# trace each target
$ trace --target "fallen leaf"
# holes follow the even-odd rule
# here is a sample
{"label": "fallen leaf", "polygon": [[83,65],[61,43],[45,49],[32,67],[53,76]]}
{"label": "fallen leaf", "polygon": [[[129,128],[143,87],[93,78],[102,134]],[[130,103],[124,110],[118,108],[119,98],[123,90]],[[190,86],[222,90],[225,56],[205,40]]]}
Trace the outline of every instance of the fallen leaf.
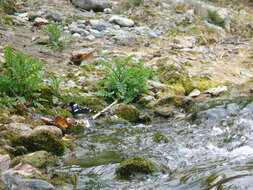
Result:
{"label": "fallen leaf", "polygon": [[71,62],[72,62],[76,65],[80,65],[82,62],[83,61],[91,59],[93,56],[93,52],[90,52],[85,54],[81,54],[73,55],[71,58]]}
{"label": "fallen leaf", "polygon": [[75,136],[70,135],[66,135],[61,139],[66,140],[74,140],[75,138]]}
{"label": "fallen leaf", "polygon": [[47,125],[53,125],[54,123],[55,122],[51,119],[45,117],[41,117],[42,122],[43,122]]}
{"label": "fallen leaf", "polygon": [[69,122],[68,121],[66,118],[58,116],[58,118],[57,116],[54,120],[54,124],[62,130],[66,130],[67,128],[71,127],[72,124]]}

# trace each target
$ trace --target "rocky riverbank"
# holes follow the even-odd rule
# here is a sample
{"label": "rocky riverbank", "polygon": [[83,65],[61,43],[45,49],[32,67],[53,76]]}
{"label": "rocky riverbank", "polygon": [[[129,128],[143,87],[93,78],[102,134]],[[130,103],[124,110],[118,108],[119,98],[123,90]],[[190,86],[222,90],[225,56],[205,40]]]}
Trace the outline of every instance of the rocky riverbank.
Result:
{"label": "rocky riverbank", "polygon": [[[10,46],[17,51],[33,57],[41,63],[43,75],[42,82],[45,88],[40,89],[39,95],[29,99],[26,95],[17,96],[11,92],[7,93],[0,88],[0,170],[2,177],[2,190],[6,187],[10,189],[47,189],[74,188],[77,183],[75,177],[63,172],[57,172],[53,168],[64,165],[66,156],[71,163],[71,152],[79,149],[81,145],[76,143],[76,139],[80,138],[83,133],[88,133],[104,125],[144,125],[163,123],[174,120],[182,120],[199,111],[229,102],[239,102],[252,96],[252,57],[253,49],[252,45],[253,9],[252,2],[210,1],[192,1],[182,0],[160,1],[145,1],[139,0],[119,1],[74,0],[70,1],[51,0],[29,1],[15,0],[0,1],[0,36],[1,40],[0,53],[0,73],[8,74],[6,48]],[[133,59],[130,66],[134,67],[143,60],[144,68],[149,68],[150,72],[141,94],[128,101],[118,98],[116,105],[110,106],[116,98],[107,98],[98,93],[109,75],[105,65],[100,62],[106,62],[112,65],[116,64],[115,57],[122,57],[126,64],[129,56]],[[151,169],[145,164],[151,162],[143,160],[145,170],[137,164],[133,166],[137,172],[150,173]],[[85,110],[85,114],[78,117],[71,102],[75,103],[81,109]],[[122,156],[110,155],[116,164],[131,155]],[[170,141],[159,134],[156,138],[159,141]],[[121,173],[117,168],[117,176]],[[99,117],[93,117],[97,112]]]}

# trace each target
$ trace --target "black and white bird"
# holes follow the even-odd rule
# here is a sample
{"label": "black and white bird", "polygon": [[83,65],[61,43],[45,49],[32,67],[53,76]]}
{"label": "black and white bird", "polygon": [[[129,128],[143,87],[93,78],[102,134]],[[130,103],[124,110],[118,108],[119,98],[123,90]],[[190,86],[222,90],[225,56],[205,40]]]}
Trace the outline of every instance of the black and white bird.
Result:
{"label": "black and white bird", "polygon": [[86,107],[81,106],[74,102],[70,102],[69,105],[69,106],[71,109],[71,111],[74,117],[82,116],[86,114],[96,113],[97,112]]}

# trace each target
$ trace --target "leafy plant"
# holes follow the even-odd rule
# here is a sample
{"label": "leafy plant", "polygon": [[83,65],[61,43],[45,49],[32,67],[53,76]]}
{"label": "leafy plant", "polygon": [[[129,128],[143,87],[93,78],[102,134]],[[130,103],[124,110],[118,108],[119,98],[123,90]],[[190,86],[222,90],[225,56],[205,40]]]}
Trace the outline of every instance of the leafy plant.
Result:
{"label": "leafy plant", "polygon": [[0,0],[0,9],[6,13],[9,14],[13,14],[15,11],[15,4],[16,4],[15,0]]}
{"label": "leafy plant", "polygon": [[5,63],[2,69],[4,70],[0,74],[0,94],[4,94],[10,97],[15,97],[19,99],[27,99],[31,100],[34,98],[39,96],[39,92],[43,87],[43,77],[42,64],[38,62],[33,58],[13,49],[14,48],[8,47],[4,50]]}
{"label": "leafy plant", "polygon": [[221,27],[224,28],[225,26],[225,19],[220,16],[217,11],[213,10],[209,10],[208,13],[208,22],[209,22],[216,25]]}
{"label": "leafy plant", "polygon": [[49,39],[48,38],[47,43],[48,47],[54,50],[62,50],[63,48],[63,40],[61,39],[62,33],[62,32],[57,24],[53,23],[51,23],[47,25],[47,29],[43,32],[47,35],[48,35]]}
{"label": "leafy plant", "polygon": [[115,64],[111,64],[107,62],[101,62],[106,68],[108,72],[105,79],[100,82],[100,89],[101,89],[98,93],[98,95],[102,96],[108,99],[113,99],[113,100],[117,99],[121,100],[126,103],[129,103],[134,101],[140,97],[142,93],[144,93],[147,89],[146,81],[150,78],[151,74],[151,69],[145,66],[143,61],[135,62],[132,61],[132,56],[123,59],[118,57],[115,59]]}

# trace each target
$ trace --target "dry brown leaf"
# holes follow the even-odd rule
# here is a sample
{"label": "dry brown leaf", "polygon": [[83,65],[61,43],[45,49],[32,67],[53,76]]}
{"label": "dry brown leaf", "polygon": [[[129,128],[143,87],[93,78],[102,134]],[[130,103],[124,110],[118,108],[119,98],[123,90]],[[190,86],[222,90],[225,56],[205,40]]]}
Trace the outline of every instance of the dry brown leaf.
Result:
{"label": "dry brown leaf", "polygon": [[76,65],[80,65],[82,61],[88,60],[92,58],[93,56],[93,52],[88,52],[90,53],[82,54],[78,54],[71,57],[71,61]]}
{"label": "dry brown leaf", "polygon": [[58,118],[57,116],[54,120],[54,124],[62,130],[66,130],[67,128],[71,127],[72,124],[69,122],[68,121],[66,118],[58,116]]}

